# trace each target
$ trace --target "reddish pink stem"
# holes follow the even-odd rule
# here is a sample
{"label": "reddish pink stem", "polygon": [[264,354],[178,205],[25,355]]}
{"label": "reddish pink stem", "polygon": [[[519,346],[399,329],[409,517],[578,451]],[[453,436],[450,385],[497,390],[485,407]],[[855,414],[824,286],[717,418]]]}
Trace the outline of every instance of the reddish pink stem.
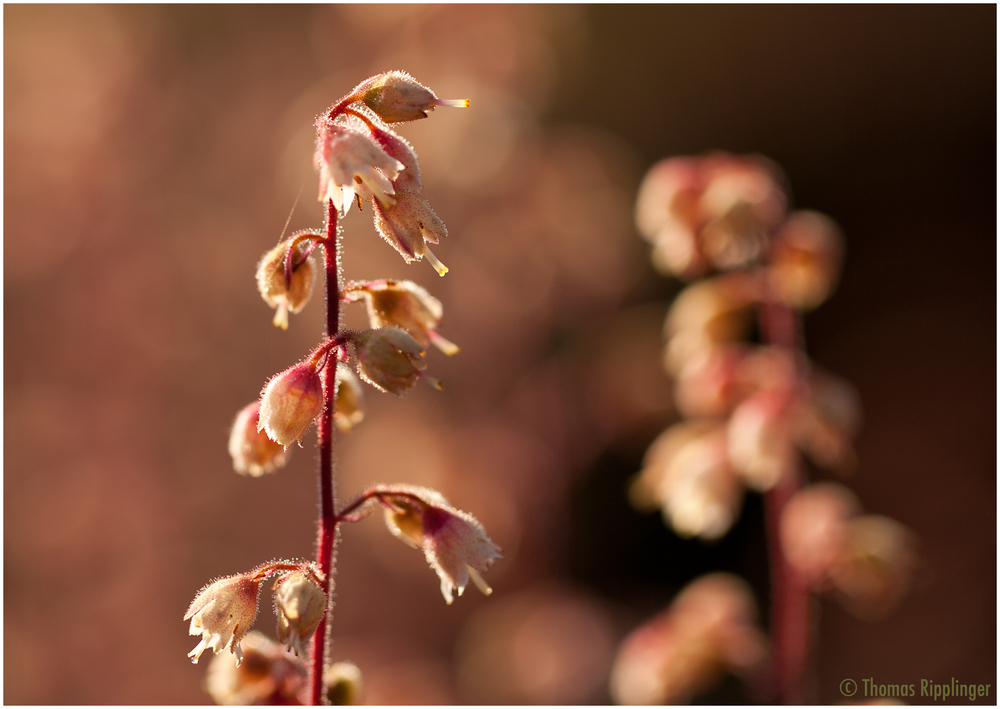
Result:
{"label": "reddish pink stem", "polygon": [[[334,455],[334,426],[336,367],[331,363],[322,370],[323,384],[326,400],[319,427],[320,465],[319,475],[321,512],[318,526],[317,563],[321,572],[327,577],[328,612],[317,628],[313,640],[310,675],[310,703],[317,706],[323,703],[323,676],[326,665],[334,602],[335,576],[334,554],[337,536],[335,460]],[[323,243],[325,258],[327,296],[326,301],[327,315],[326,338],[337,338],[340,330],[340,303],[337,234],[337,211],[331,199],[327,205],[326,239]]]}
{"label": "reddish pink stem", "polygon": [[[780,535],[780,521],[787,503],[802,485],[801,473],[796,463],[784,474],[778,484],[765,495],[765,504],[772,586],[771,611],[771,691],[775,701],[791,704],[800,704],[806,701],[805,675],[809,664],[811,622],[809,589],[800,573],[790,565],[783,552]],[[770,344],[787,349],[797,354],[801,347],[801,331],[796,313],[787,306],[774,302],[764,302],[759,305],[759,316],[764,340]],[[797,373],[801,368],[796,364]]]}

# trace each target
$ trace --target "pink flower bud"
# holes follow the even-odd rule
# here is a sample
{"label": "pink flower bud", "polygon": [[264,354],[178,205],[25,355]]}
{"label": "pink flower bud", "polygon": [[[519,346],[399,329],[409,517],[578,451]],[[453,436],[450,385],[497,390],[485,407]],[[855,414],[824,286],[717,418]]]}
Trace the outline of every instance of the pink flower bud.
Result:
{"label": "pink flower bud", "polygon": [[307,361],[293,366],[273,377],[264,388],[260,403],[258,430],[264,430],[272,440],[286,446],[298,440],[313,421],[323,411],[324,401],[321,378],[314,365]]}
{"label": "pink flower bud", "polygon": [[205,649],[211,648],[216,654],[227,648],[236,656],[238,666],[243,656],[239,643],[257,616],[260,585],[264,577],[248,573],[222,578],[206,586],[200,591],[187,610],[183,620],[191,620],[189,634],[202,636],[201,642],[187,655],[196,663]]}
{"label": "pink flower bud", "polygon": [[394,189],[398,192],[404,191],[418,193],[422,192],[423,186],[417,156],[411,145],[403,138],[391,130],[386,130],[376,126],[370,129],[371,135],[378,145],[392,158],[398,161],[404,166],[402,170],[392,182]]}
{"label": "pink flower bud", "polygon": [[393,203],[394,188],[391,182],[404,167],[402,163],[386,154],[374,141],[370,135],[346,126],[324,122],[319,129],[316,154],[314,160],[320,175],[319,201],[332,200],[335,207],[344,214],[349,211],[355,197],[356,185],[364,185],[376,198],[377,203],[389,205]]}
{"label": "pink flower bud", "polygon": [[359,380],[350,367],[343,363],[338,363],[336,373],[337,393],[334,417],[334,421],[339,431],[346,433],[364,419],[364,396]]}
{"label": "pink flower bud", "polygon": [[[355,350],[358,361],[358,372],[361,378],[379,390],[399,396],[412,388],[423,375],[422,371],[426,366],[423,356],[423,347],[411,336],[399,327],[391,326],[361,332],[355,339]],[[441,385],[433,379],[431,384]]]}
{"label": "pink flower bud", "polygon": [[348,290],[347,296],[349,300],[360,295],[364,297],[367,303],[370,322],[373,328],[395,325],[404,329],[425,348],[432,343],[447,355],[454,355],[459,351],[458,347],[438,334],[436,330],[442,317],[443,311],[441,303],[424,289],[411,281],[386,280],[359,285],[355,291]]}
{"label": "pink flower bud", "polygon": [[422,487],[398,485],[375,487],[381,494],[380,499],[387,505],[385,516],[387,525],[392,533],[412,547],[423,549],[427,561],[440,578],[442,594],[448,604],[452,603],[454,590],[461,596],[470,578],[485,595],[493,592],[479,574],[488,570],[494,560],[501,558],[501,550],[488,536],[480,523],[471,515],[453,508],[437,491]]}
{"label": "pink flower bud", "polygon": [[[315,263],[312,255],[302,260],[301,255],[304,244],[292,246],[297,235],[283,241],[266,253],[258,265],[256,276],[259,292],[266,303],[276,310],[273,322],[276,327],[288,329],[288,312],[299,313],[311,297],[315,278]],[[290,247],[297,250],[293,257],[293,264],[290,283],[286,281],[286,258]]]}
{"label": "pink flower bud", "polygon": [[794,308],[809,310],[815,308],[828,298],[836,286],[843,256],[843,238],[836,224],[829,218],[819,213],[810,211],[798,211],[790,215],[777,234],[772,247],[768,276],[771,292],[774,298]]}
{"label": "pink flower bud", "polygon": [[782,513],[780,528],[782,548],[789,563],[802,573],[813,588],[819,590],[826,584],[829,573],[835,563],[844,556],[848,539],[848,522],[861,510],[855,494],[843,486],[832,483],[819,483],[802,489],[792,496]]}
{"label": "pink flower bud", "polygon": [[420,84],[409,74],[399,71],[390,71],[370,78],[357,87],[352,94],[361,100],[385,122],[392,123],[411,121],[427,117],[427,112],[438,106],[457,107],[468,107],[469,100],[439,100],[432,91]]}
{"label": "pink flower bud", "polygon": [[241,409],[233,424],[230,436],[228,449],[233,461],[235,471],[241,474],[256,477],[273,472],[286,464],[287,454],[284,446],[271,440],[267,435],[258,429],[260,402],[256,401]]}
{"label": "pink flower bud", "polygon": [[318,582],[309,575],[301,571],[297,571],[280,578],[277,583],[274,596],[275,608],[277,615],[277,635],[279,641],[285,643],[298,654],[302,654],[302,642],[311,639],[327,610],[327,595]]}
{"label": "pink flower bud", "polygon": [[447,236],[447,228],[423,198],[414,193],[400,191],[391,205],[377,201],[373,203],[373,218],[376,229],[386,241],[396,249],[408,264],[425,257],[442,277],[449,269],[441,263],[427,247],[427,243],[437,244],[440,239]]}

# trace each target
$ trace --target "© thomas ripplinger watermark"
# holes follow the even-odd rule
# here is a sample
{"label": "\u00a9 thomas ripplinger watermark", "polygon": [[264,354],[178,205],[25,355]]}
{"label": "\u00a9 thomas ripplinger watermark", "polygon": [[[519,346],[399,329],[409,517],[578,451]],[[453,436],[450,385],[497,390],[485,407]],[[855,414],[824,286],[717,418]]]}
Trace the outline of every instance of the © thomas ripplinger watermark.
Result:
{"label": "\u00a9 thomas ripplinger watermark", "polygon": [[927,701],[947,701],[965,697],[970,701],[991,696],[990,692],[991,684],[964,684],[951,677],[950,683],[940,683],[921,678],[918,683],[902,684],[877,684],[873,678],[863,678],[860,684],[853,679],[847,678],[842,681],[839,686],[841,694],[846,697],[873,698],[921,698]]}

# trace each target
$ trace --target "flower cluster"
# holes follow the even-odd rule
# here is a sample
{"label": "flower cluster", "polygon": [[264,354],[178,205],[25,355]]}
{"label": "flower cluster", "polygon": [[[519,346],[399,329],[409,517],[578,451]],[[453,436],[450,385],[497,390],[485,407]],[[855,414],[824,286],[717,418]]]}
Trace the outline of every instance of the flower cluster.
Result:
{"label": "flower cluster", "polygon": [[[364,397],[360,380],[399,397],[422,379],[441,390],[441,382],[426,375],[425,349],[432,344],[449,356],[459,348],[437,332],[444,311],[440,302],[412,281],[377,280],[341,286],[339,263],[339,219],[355,204],[369,203],[376,229],[408,262],[426,258],[442,276],[449,270],[426,247],[447,235],[447,228],[426,202],[416,152],[389,125],[426,117],[437,106],[466,107],[468,100],[442,100],[404,72],[388,72],[366,80],[317,119],[316,167],[319,173],[319,198],[326,206],[327,222],[324,230],[304,230],[278,242],[258,263],[256,279],[261,298],[275,311],[273,325],[287,330],[290,313],[299,313],[311,298],[319,259],[312,253],[320,247],[325,254],[328,334],[305,358],[266,381],[258,400],[241,409],[230,431],[229,450],[235,471],[255,478],[285,466],[289,450],[318,420],[321,454],[318,562],[275,562],[210,583],[195,598],[184,617],[201,640],[189,656],[196,662],[206,649],[231,651],[236,663],[217,657],[208,681],[209,692],[221,703],[301,703],[307,690],[311,702],[355,703],[360,693],[360,670],[344,663],[326,667],[324,623],[328,623],[334,564],[333,544],[339,523],[357,521],[381,503],[391,532],[422,551],[441,580],[441,591],[449,605],[471,580],[487,595],[492,591],[481,576],[501,553],[474,517],[451,507],[437,491],[407,486],[376,486],[339,512],[334,494],[333,426],[345,433],[364,419]],[[277,574],[273,597],[278,637],[295,655],[288,654],[258,633],[248,640],[249,667],[243,667],[241,643],[257,615],[261,582]],[[357,331],[340,328],[341,304],[366,302],[371,328]],[[306,670],[297,657],[312,639],[311,686],[305,687]]]}
{"label": "flower cluster", "polygon": [[[201,642],[187,655],[196,663],[205,649],[212,649],[216,654],[228,649],[236,658],[237,667],[242,663],[243,655],[240,643],[257,617],[261,583],[278,571],[292,571],[291,578],[304,579],[297,584],[310,583],[322,597],[319,615],[311,610],[317,605],[310,599],[311,605],[301,603],[301,593],[279,592],[275,594],[275,607],[279,622],[279,638],[282,633],[282,624],[286,628],[284,637],[289,638],[288,628],[291,623],[296,631],[304,631],[309,624],[313,631],[326,610],[325,593],[319,584],[324,580],[320,571],[310,562],[281,562],[268,563],[249,572],[221,578],[209,584],[200,591],[190,605],[183,619],[191,621],[189,634],[202,636]],[[298,647],[298,636],[289,639],[289,644]],[[305,612],[304,605],[308,605],[310,612]],[[283,577],[280,584],[288,577]]]}
{"label": "flower cluster", "polygon": [[333,108],[331,113],[317,120],[318,136],[314,161],[320,174],[319,201],[331,200],[338,210],[346,214],[355,200],[370,202],[375,227],[385,240],[397,250],[407,263],[426,257],[441,276],[448,270],[427,247],[427,243],[436,244],[448,234],[445,225],[421,195],[423,188],[416,155],[409,143],[391,129],[388,125],[426,118],[428,112],[437,106],[468,107],[468,100],[441,100],[405,72],[392,71],[366,80]]}
{"label": "flower cluster", "polygon": [[[858,516],[859,504],[845,488],[829,484],[803,487],[806,460],[815,468],[842,475],[853,471],[856,461],[852,443],[860,427],[861,409],[858,395],[849,383],[811,363],[804,353],[798,321],[802,313],[821,305],[835,289],[843,256],[843,238],[829,217],[807,210],[789,212],[785,181],[778,168],[764,158],[716,154],[664,160],[649,170],[637,197],[636,222],[641,235],[653,245],[652,260],[659,271],[687,280],[702,278],[683,289],[670,308],[664,324],[664,368],[673,379],[676,410],[684,417],[654,440],[629,491],[634,507],[659,511],[679,536],[719,540],[738,519],[746,491],[769,494],[768,514],[781,529],[781,548],[772,548],[772,562],[784,566],[779,578],[795,587],[834,592],[852,612],[866,618],[883,614],[905,591],[915,563],[912,535],[900,524],[880,516]],[[684,701],[707,674],[684,655],[704,656],[663,619],[626,641],[619,659],[618,694],[625,702]],[[630,689],[621,677],[636,679]]]}

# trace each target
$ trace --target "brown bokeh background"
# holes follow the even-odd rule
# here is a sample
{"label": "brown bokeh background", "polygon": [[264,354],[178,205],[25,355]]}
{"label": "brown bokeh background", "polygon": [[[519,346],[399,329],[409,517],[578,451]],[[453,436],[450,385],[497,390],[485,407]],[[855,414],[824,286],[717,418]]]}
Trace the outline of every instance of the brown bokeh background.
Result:
{"label": "brown bokeh background", "polygon": [[[193,667],[184,655],[195,644],[180,616],[202,583],[276,557],[311,555],[316,507],[314,436],[279,474],[253,481],[233,474],[226,450],[228,424],[270,375],[294,362],[317,341],[323,319],[320,298],[278,332],[252,281],[256,260],[274,243],[300,190],[290,230],[320,225],[311,155],[313,117],[368,74],[405,68],[443,97],[472,99],[469,111],[442,110],[401,130],[420,154],[427,196],[451,231],[435,252],[453,271],[440,280],[425,262],[408,266],[373,232],[367,212],[346,219],[344,266],[347,278],[411,277],[444,301],[443,334],[463,347],[453,360],[431,352],[430,372],[447,383],[444,394],[420,386],[400,401],[368,391],[368,419],[341,443],[340,490],[345,497],[376,481],[429,484],[480,518],[507,555],[488,575],[496,593],[486,600],[473,590],[447,608],[421,555],[392,539],[375,518],[345,530],[340,548],[334,658],[354,660],[364,672],[369,703],[605,703],[607,668],[620,639],[698,573],[725,567],[743,574],[767,597],[760,503],[750,499],[738,527],[717,546],[678,541],[658,520],[628,510],[623,491],[650,440],[675,418],[659,357],[661,319],[678,284],[655,275],[630,220],[634,191],[645,169],[660,157],[719,149],[766,154],[786,169],[796,205],[828,212],[847,234],[847,259],[839,291],[805,322],[810,356],[856,384],[867,411],[853,487],[869,511],[890,515],[918,532],[923,563],[915,588],[893,615],[877,625],[855,620],[833,602],[820,602],[813,696],[835,703],[841,679],[996,683],[996,7],[316,6],[8,6],[4,7],[4,336],[4,700],[8,703],[204,703],[204,665]],[[747,696],[731,681],[708,698],[738,702]],[[264,599],[257,627],[273,635],[270,601]]]}

